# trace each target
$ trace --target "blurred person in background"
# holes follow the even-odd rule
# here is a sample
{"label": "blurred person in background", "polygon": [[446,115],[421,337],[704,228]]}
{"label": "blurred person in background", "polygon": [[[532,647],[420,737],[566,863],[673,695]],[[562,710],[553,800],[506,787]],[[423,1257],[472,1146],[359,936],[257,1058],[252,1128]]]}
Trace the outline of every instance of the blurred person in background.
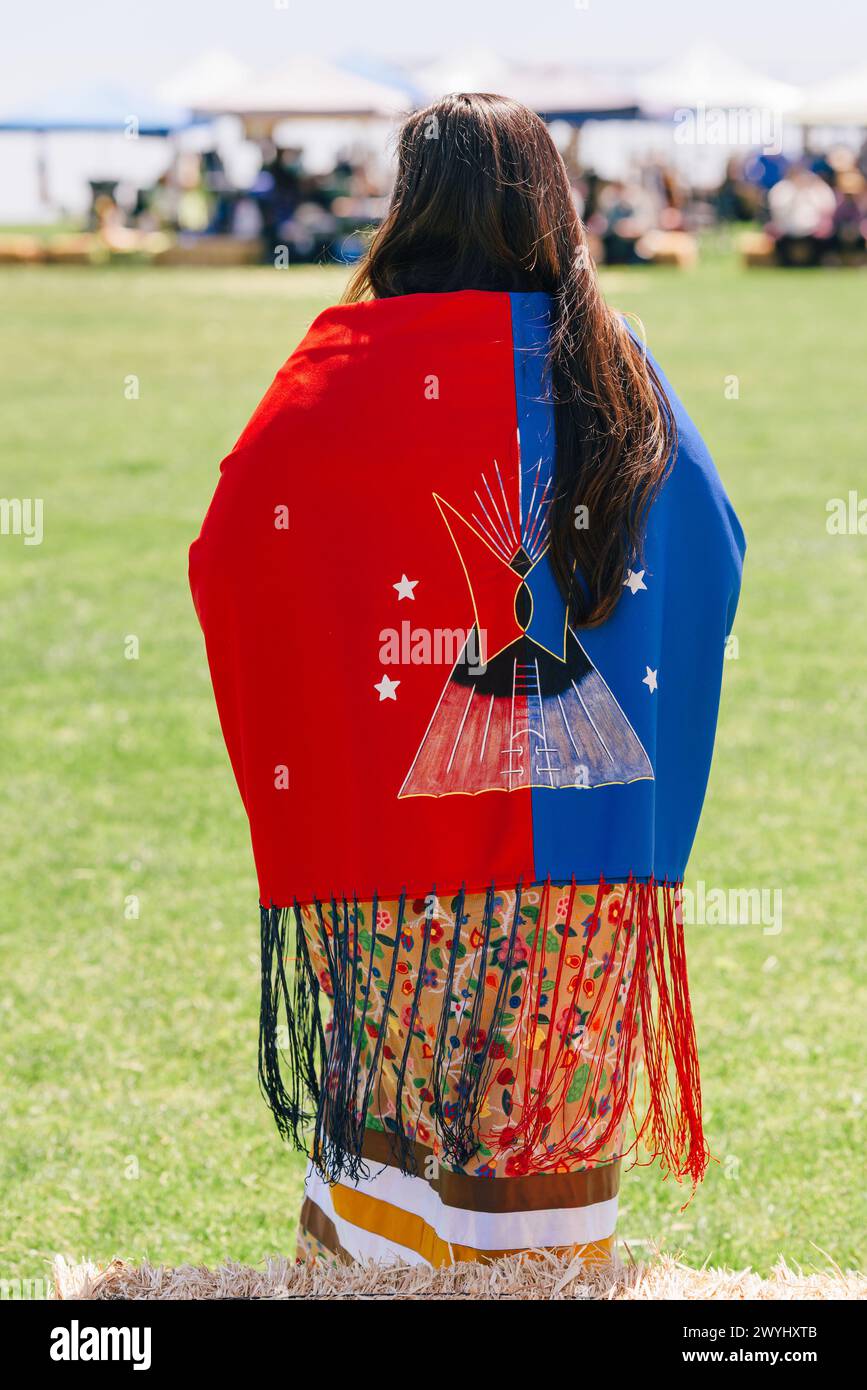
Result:
{"label": "blurred person in background", "polygon": [[599,195],[591,225],[593,232],[601,239],[605,263],[613,265],[635,264],[642,260],[638,247],[641,239],[658,225],[659,204],[657,199],[637,182],[616,181],[607,185]]}
{"label": "blurred person in background", "polygon": [[843,260],[860,260],[867,249],[867,182],[857,167],[840,172],[836,181],[836,205],[833,216],[833,241],[835,250]]}
{"label": "blurred person in background", "polygon": [[713,200],[717,217],[724,222],[763,220],[766,215],[766,191],[756,182],[747,177],[747,159],[740,155],[733,155],[727,162],[725,174]]}
{"label": "blurred person in background", "polygon": [[262,220],[263,260],[273,264],[280,247],[286,244],[283,228],[294,214],[299,202],[304,171],[302,150],[298,148],[281,149],[270,143],[263,145],[261,169],[251,189],[259,205]]}
{"label": "blurred person in background", "polygon": [[777,259],[781,266],[816,266],[832,244],[834,218],[837,202],[833,190],[826,181],[805,164],[801,163],[790,168],[781,180],[772,187],[768,195],[769,223],[766,230],[774,240]]}

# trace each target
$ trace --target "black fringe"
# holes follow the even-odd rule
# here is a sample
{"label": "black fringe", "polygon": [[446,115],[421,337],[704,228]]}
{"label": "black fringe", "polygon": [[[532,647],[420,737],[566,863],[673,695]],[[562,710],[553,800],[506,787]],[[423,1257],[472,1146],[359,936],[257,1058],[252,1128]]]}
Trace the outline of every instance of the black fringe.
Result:
{"label": "black fringe", "polygon": [[[384,938],[392,956],[372,1056],[362,1075],[361,1062],[371,1007],[376,947],[382,936],[377,924],[378,899],[373,898],[370,946],[366,969],[361,966],[357,901],[332,899],[327,910],[331,928],[329,937],[322,902],[314,901],[315,920],[332,984],[330,1028],[327,1046],[320,1007],[320,988],[310,961],[298,903],[291,909],[262,909],[262,1009],[260,1021],[259,1070],[261,1088],[274,1113],[279,1132],[297,1148],[308,1151],[317,1169],[328,1182],[370,1176],[361,1153],[391,1012],[405,918],[406,892],[400,898],[394,939]],[[453,931],[431,1071],[434,1100],[429,1110],[442,1142],[444,1155],[454,1166],[465,1166],[479,1149],[479,1114],[494,1063],[490,1052],[506,1007],[517,931],[522,923],[520,883],[508,941],[507,956],[483,1042],[476,1046],[485,1004],[485,976],[489,963],[496,891],[493,885],[487,890],[480,945],[476,947],[472,973],[478,982],[470,1012],[456,1022],[451,1009],[451,995],[462,942],[465,893],[463,887],[452,903]],[[427,970],[436,895],[434,888],[426,899],[424,930],[408,1026],[396,1078],[396,1115],[389,1133],[395,1162],[404,1173],[416,1173],[415,1136],[421,1105],[405,1094],[406,1073]],[[292,912],[296,929],[296,958],[291,984],[285,969],[288,918]],[[277,1046],[280,1006],[286,1018],[286,1048]],[[462,1053],[457,1078],[449,1076],[458,1049]],[[284,1084],[280,1052],[285,1056],[289,1078]]]}
{"label": "black fringe", "polygon": [[[304,1131],[315,1118],[320,1104],[320,1079],[327,1070],[327,1051],[320,1009],[320,988],[309,955],[298,901],[290,908],[260,907],[261,949],[261,994],[258,1060],[259,1087],[272,1110],[280,1134],[297,1148],[306,1148]],[[286,1043],[282,1048],[279,1035],[281,1004],[286,1026]],[[281,1054],[287,1061],[287,1081],[282,1077]],[[294,956],[288,951],[294,925]]]}

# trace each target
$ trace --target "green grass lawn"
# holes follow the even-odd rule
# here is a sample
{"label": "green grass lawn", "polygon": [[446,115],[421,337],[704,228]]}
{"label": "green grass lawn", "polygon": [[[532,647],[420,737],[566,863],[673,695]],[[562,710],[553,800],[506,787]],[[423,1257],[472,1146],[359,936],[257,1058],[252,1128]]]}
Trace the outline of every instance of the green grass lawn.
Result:
{"label": "green grass lawn", "polygon": [[[52,1253],[179,1262],[249,1261],[293,1250],[303,1162],[283,1146],[257,1090],[258,918],[246,824],[225,755],[186,579],[186,554],[214,487],[218,467],[275,371],[318,310],[340,294],[339,270],[174,271],[46,269],[2,271],[2,496],[44,498],[44,543],[0,536],[2,836],[2,1140],[0,1160],[0,1278],[42,1275]],[[610,301],[644,319],[649,340],[705,434],[747,531],[750,547],[710,791],[688,878],[716,887],[782,889],[784,918],[779,936],[755,926],[690,928],[690,968],[703,1065],[707,1128],[719,1163],[684,1213],[685,1191],[643,1167],[625,1177],[619,1232],[639,1254],[657,1240],[689,1259],[768,1268],[780,1251],[800,1262],[862,1263],[863,1046],[867,743],[864,736],[866,537],[828,535],[825,501],[867,484],[864,463],[864,336],[867,278],[854,272],[746,272],[717,256],[693,274],[647,269],[605,276]],[[139,400],[125,398],[125,380],[139,378]],[[138,638],[139,659],[125,658],[127,637]]]}

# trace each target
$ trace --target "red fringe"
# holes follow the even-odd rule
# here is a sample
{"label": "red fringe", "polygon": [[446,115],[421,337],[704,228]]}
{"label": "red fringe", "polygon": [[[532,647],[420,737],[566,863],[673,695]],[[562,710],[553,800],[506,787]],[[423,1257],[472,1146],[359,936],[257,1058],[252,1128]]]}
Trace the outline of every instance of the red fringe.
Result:
{"label": "red fringe", "polygon": [[[515,1086],[516,1110],[499,1136],[501,1146],[518,1153],[511,1166],[526,1172],[551,1172],[594,1159],[614,1142],[628,1112],[637,1136],[626,1153],[641,1147],[679,1181],[689,1176],[694,1188],[703,1176],[711,1156],[702,1128],[700,1078],[696,1040],[688,987],[681,904],[682,884],[630,881],[625,885],[620,918],[593,1004],[581,1024],[579,1012],[591,943],[598,925],[601,906],[611,887],[601,880],[575,975],[570,981],[571,999],[564,1018],[558,1020],[567,957],[577,955],[572,919],[577,885],[572,881],[553,987],[545,971],[549,933],[550,879],[543,887],[539,909],[539,928],[534,935],[516,1036],[527,1041],[521,1048],[522,1084]],[[565,1122],[567,1097],[579,1056],[573,1040],[589,1030],[598,1037],[588,1055],[591,1065],[579,1110],[570,1109],[568,1129]],[[642,1114],[635,1106],[630,1083],[639,1048],[639,1030],[642,1036],[648,1101]],[[549,1002],[547,1034],[540,1063],[533,1042],[542,1009],[543,991]],[[627,991],[615,1048],[607,1048],[622,990]],[[599,1096],[607,1091],[603,1113]]]}

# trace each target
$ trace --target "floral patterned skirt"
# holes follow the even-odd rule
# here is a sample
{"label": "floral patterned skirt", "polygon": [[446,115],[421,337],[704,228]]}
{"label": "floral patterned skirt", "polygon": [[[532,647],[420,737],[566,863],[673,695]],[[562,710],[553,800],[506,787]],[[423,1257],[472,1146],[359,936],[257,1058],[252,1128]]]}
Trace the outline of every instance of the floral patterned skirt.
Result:
{"label": "floral patterned skirt", "polygon": [[[512,932],[517,893],[499,892],[492,906],[484,893],[451,900],[353,904],[349,909],[357,979],[369,983],[354,1000],[360,1083],[367,1095],[360,1176],[327,1183],[311,1162],[300,1219],[297,1258],[443,1264],[548,1248],[602,1261],[613,1254],[620,1162],[629,1112],[610,1110],[614,1090],[632,1092],[642,1043],[635,1020],[624,1033],[624,1017],[635,960],[635,935],[621,928],[625,886],[526,888],[521,894],[517,932]],[[471,1051],[484,1045],[487,1069],[477,1108],[475,1152],[459,1165],[447,1151],[434,1112],[435,1096],[458,1097],[469,1082],[464,1064],[471,1029]],[[307,906],[301,909],[305,942],[322,990],[332,996],[330,937],[345,924]],[[396,1130],[409,1135],[411,1166],[395,1157]],[[483,955],[476,950],[487,921],[489,932]],[[375,984],[391,977],[389,995]],[[459,912],[461,938],[452,951]],[[496,1016],[496,1035],[486,1034]]]}

